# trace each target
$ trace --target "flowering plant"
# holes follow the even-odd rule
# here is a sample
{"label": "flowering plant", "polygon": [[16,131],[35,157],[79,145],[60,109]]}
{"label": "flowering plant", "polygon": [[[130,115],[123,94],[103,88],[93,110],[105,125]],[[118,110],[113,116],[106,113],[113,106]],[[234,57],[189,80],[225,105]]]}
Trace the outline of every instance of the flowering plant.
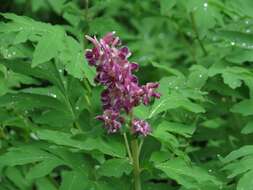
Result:
{"label": "flowering plant", "polygon": [[[115,133],[120,129],[125,120],[120,113],[123,109],[128,114],[132,112],[133,108],[141,103],[148,105],[152,97],[160,98],[160,94],[154,91],[160,85],[157,83],[147,83],[146,85],[140,86],[138,82],[138,78],[132,73],[140,67],[137,63],[128,61],[128,59],[131,53],[127,47],[121,47],[121,42],[118,36],[117,38],[114,32],[110,32],[98,41],[96,37],[92,38],[90,36],[86,36],[87,39],[91,41],[94,46],[92,49],[87,49],[85,55],[90,65],[96,67],[97,74],[95,80],[98,83],[105,86],[105,90],[102,92],[101,97],[104,111],[103,115],[97,116],[98,119],[104,122],[104,127],[107,129],[108,133]],[[149,125],[146,121],[134,118],[132,122],[132,130],[133,134],[138,134],[146,136],[150,133],[151,130]]]}
{"label": "flowering plant", "polygon": [[[121,42],[118,36],[117,38],[114,32],[110,32],[98,41],[96,37],[92,38],[90,36],[86,36],[87,39],[91,41],[94,47],[87,50],[85,55],[87,60],[90,65],[96,67],[97,75],[94,81],[104,86],[105,88],[101,95],[101,99],[104,111],[102,115],[97,116],[96,118],[104,122],[104,127],[107,129],[108,133],[115,133],[121,128],[125,120],[121,113],[123,111],[130,116],[130,121],[131,133],[136,136],[140,135],[147,136],[151,131],[150,125],[145,121],[132,116],[132,109],[142,103],[148,105],[152,97],[160,98],[160,94],[155,91],[160,85],[157,83],[147,83],[146,85],[140,86],[138,82],[138,78],[132,73],[140,67],[137,63],[131,62],[128,59],[131,53],[127,47],[121,47]],[[133,163],[134,172],[135,190],[141,190],[139,158],[139,147],[137,139],[133,138],[131,145],[131,150],[130,150],[126,134],[124,134],[126,145],[128,152],[129,158]]]}
{"label": "flowering plant", "polygon": [[[252,190],[253,168],[253,55],[253,6],[252,0],[133,0],[129,1],[117,0],[20,0],[6,1],[2,0],[0,4],[0,190],[197,190]],[[113,32],[106,32],[116,30],[120,38]]]}

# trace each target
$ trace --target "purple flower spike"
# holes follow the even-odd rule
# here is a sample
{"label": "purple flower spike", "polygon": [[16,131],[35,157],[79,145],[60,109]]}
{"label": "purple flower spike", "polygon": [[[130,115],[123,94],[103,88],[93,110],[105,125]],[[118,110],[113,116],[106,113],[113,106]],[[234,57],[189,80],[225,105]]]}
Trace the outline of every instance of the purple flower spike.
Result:
{"label": "purple flower spike", "polygon": [[139,135],[147,136],[151,131],[150,126],[146,121],[138,119],[134,119],[132,122],[133,127],[132,130],[133,128],[133,133]]}
{"label": "purple flower spike", "polygon": [[[104,111],[103,115],[96,118],[101,120],[105,123],[105,127],[109,133],[113,133],[117,131],[121,126],[123,118],[120,115],[120,113],[123,109],[126,113],[130,113],[134,107],[142,103],[146,105],[150,102],[152,97],[156,98],[160,98],[160,94],[154,91],[159,87],[159,83],[147,83],[146,85],[142,86],[139,85],[138,79],[132,72],[136,71],[139,67],[137,63],[127,61],[131,53],[127,47],[121,47],[121,42],[119,38],[115,36],[115,32],[110,32],[98,41],[95,36],[94,38],[87,36],[85,37],[95,46],[91,49],[86,50],[85,56],[87,60],[90,65],[96,67],[97,74],[95,78],[95,82],[105,86],[105,90],[101,93],[101,99]],[[148,134],[147,129],[148,123],[142,129],[136,128],[137,132],[144,135]]]}

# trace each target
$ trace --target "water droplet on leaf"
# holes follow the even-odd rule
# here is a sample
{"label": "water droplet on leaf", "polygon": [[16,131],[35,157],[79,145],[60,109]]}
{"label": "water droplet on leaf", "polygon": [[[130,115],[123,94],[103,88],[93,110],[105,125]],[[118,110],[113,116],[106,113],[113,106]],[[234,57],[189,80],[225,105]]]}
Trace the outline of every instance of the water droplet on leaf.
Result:
{"label": "water droplet on leaf", "polygon": [[56,94],[50,93],[49,95],[54,98],[58,97],[57,96]]}

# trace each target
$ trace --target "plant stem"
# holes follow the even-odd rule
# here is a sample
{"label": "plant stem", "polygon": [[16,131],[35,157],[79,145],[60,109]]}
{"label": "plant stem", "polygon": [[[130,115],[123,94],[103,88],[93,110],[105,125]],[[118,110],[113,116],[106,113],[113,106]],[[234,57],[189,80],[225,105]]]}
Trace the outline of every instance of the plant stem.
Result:
{"label": "plant stem", "polygon": [[133,163],[133,160],[130,148],[128,140],[126,133],[123,133],[123,137],[124,137],[125,144],[127,151],[130,163]]}
{"label": "plant stem", "polygon": [[141,139],[139,146],[138,152],[139,150],[139,156],[144,142],[144,139]]}
{"label": "plant stem", "polygon": [[88,16],[89,6],[89,0],[85,0],[85,18],[86,22],[88,22],[88,18],[89,14]]}
{"label": "plant stem", "polygon": [[198,42],[205,56],[207,55],[207,52],[199,36],[199,32],[198,32],[194,16],[194,13],[192,12],[191,11],[190,16],[192,24],[193,31],[194,31]]}
{"label": "plant stem", "polygon": [[139,149],[138,140],[139,139],[136,138],[132,139],[131,144],[131,145],[133,161],[133,166],[134,184],[135,190],[141,190],[141,184],[140,173],[139,156]]}

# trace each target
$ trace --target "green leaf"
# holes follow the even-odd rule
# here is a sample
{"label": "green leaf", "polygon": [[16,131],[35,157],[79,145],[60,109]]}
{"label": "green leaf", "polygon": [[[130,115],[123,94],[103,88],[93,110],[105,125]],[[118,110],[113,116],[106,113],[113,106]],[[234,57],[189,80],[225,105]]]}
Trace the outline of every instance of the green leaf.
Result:
{"label": "green leaf", "polygon": [[41,162],[32,167],[26,175],[26,178],[29,179],[40,178],[45,176],[51,173],[52,170],[58,166],[63,165],[64,165],[64,162],[61,160],[55,157],[51,157],[53,158],[45,159]]}
{"label": "green leaf", "polygon": [[252,79],[252,73],[245,69],[241,67],[228,67],[222,72],[222,76],[224,80],[224,83],[229,85],[232,89],[234,89],[241,86],[243,81],[247,79]]}
{"label": "green leaf", "polygon": [[[103,35],[107,33],[109,32],[107,31],[116,31],[118,35],[126,33],[124,31],[124,30],[120,24],[111,17],[98,17],[94,19],[93,22],[91,22],[89,26],[90,28],[90,33],[99,34],[99,35]],[[107,23],[106,25],[103,23]]]}
{"label": "green leaf", "polygon": [[64,104],[59,101],[54,97],[53,96],[51,97],[40,95],[25,93],[21,93],[21,92],[17,94],[7,94],[3,96],[0,97],[0,107],[9,106],[15,106],[16,109],[24,110],[28,110],[36,108],[50,108],[63,111],[62,110],[66,111],[66,113],[69,113],[69,111]]}
{"label": "green leaf", "polygon": [[253,50],[249,49],[243,49],[237,48],[233,50],[232,49],[231,53],[228,54],[226,58],[226,60],[227,60],[234,63],[240,64],[244,62],[248,61],[252,62],[253,60]]}
{"label": "green leaf", "polygon": [[207,69],[199,65],[195,65],[190,68],[191,72],[189,76],[188,77],[187,85],[191,88],[195,89],[198,88],[198,89],[202,88],[205,84],[208,78],[208,73]]}
{"label": "green leaf", "polygon": [[101,138],[88,138],[85,140],[77,140],[73,138],[71,134],[66,133],[57,131],[49,130],[39,130],[38,129],[37,134],[40,139],[49,141],[59,145],[69,146],[72,147],[82,150],[90,151],[94,150],[98,150],[103,153],[106,154],[119,157],[124,157],[125,153],[125,149],[123,145],[122,144],[111,139],[106,141]]}
{"label": "green leaf", "polygon": [[167,160],[169,160],[170,156],[171,156],[169,152],[159,151],[155,152],[153,152],[150,158],[150,161],[155,162],[153,163],[157,164],[161,163]]}
{"label": "green leaf", "polygon": [[9,166],[22,165],[34,162],[42,161],[46,159],[50,159],[52,156],[46,152],[38,149],[36,149],[36,145],[34,148],[23,147],[11,149],[10,151],[0,156],[0,162],[5,165]]}
{"label": "green leaf", "polygon": [[167,131],[173,133],[182,135],[186,137],[191,137],[191,136],[194,132],[196,128],[196,126],[192,125],[187,125],[179,123],[173,122],[163,121],[162,123],[158,125],[158,128],[162,128]]}
{"label": "green leaf", "polygon": [[227,2],[227,6],[237,13],[238,14],[242,16],[246,16],[253,17],[252,10],[251,8],[253,5],[251,0],[246,0],[238,2],[237,0],[232,0]]}
{"label": "green leaf", "polygon": [[98,170],[99,175],[110,177],[117,177],[117,178],[121,177],[124,173],[128,175],[131,171],[132,170],[132,166],[129,162],[128,160],[124,159],[111,159],[106,161],[100,166],[100,168]]}
{"label": "green leaf", "polygon": [[234,151],[233,151],[229,154],[223,159],[222,158],[222,162],[227,163],[235,160],[241,157],[253,154],[253,145],[246,145],[242,147]]}
{"label": "green leaf", "polygon": [[160,113],[171,109],[180,108],[180,107],[192,112],[197,113],[201,113],[205,112],[204,108],[197,104],[192,102],[186,98],[183,97],[178,95],[172,95],[168,96],[164,96],[160,99],[155,101],[155,102],[151,109],[150,114],[148,118],[151,118],[156,115]]}
{"label": "green leaf", "polygon": [[86,176],[79,172],[75,171],[67,172],[66,171],[62,173],[62,182],[60,187],[59,190],[82,190],[87,189],[88,182],[88,178],[87,180]]}
{"label": "green leaf", "polygon": [[249,172],[248,172],[241,177],[239,181],[237,186],[237,190],[253,190],[253,180],[252,182],[253,174],[253,170]]}
{"label": "green leaf", "polygon": [[67,1],[65,0],[47,0],[48,2],[56,13],[60,14],[61,13],[64,6],[64,3]]}
{"label": "green leaf", "polygon": [[200,185],[209,182],[213,183],[213,184],[218,186],[222,183],[220,181],[216,179],[216,177],[210,175],[203,169],[194,165],[192,166],[188,164],[183,160],[179,158],[175,158],[177,159],[172,159],[170,160],[157,165],[155,167],[161,170],[170,178],[175,180],[180,184],[190,189],[198,189]]}
{"label": "green leaf", "polygon": [[246,99],[234,105],[231,109],[231,111],[235,113],[239,113],[243,115],[244,116],[252,115],[253,113],[253,99]]}
{"label": "green leaf", "polygon": [[244,127],[241,132],[243,134],[248,134],[253,133],[253,121],[252,120],[248,122]]}
{"label": "green leaf", "polygon": [[225,120],[222,119],[218,117],[213,119],[207,120],[200,124],[208,128],[214,129],[222,127],[225,123],[226,124]]}
{"label": "green leaf", "polygon": [[40,35],[50,31],[52,29],[52,25],[46,23],[35,21],[32,19],[28,17],[24,16],[19,16],[15,14],[11,13],[1,13],[2,16],[7,19],[11,20],[12,22],[4,24],[2,28],[1,26],[0,32],[5,32],[9,33],[12,32],[16,32],[25,31],[32,34],[33,33],[40,34]]}
{"label": "green leaf", "polygon": [[253,159],[252,155],[248,155],[250,156],[246,156],[239,160],[237,160],[234,162],[232,162],[228,164],[224,167],[221,169],[226,170],[229,172],[228,178],[233,178],[246,172],[250,170],[253,170],[253,165],[252,167]]}
{"label": "green leaf", "polygon": [[176,0],[160,0],[160,5],[161,9],[160,10],[162,15],[168,15],[169,12],[172,7],[176,4]]}
{"label": "green leaf", "polygon": [[151,135],[157,139],[162,143],[162,142],[171,149],[173,150],[174,149],[178,147],[179,145],[179,143],[176,137],[170,133],[168,129],[167,129],[165,125],[159,125],[152,133]]}
{"label": "green leaf", "polygon": [[252,46],[253,48],[253,34],[246,33],[238,31],[232,31],[224,30],[219,32],[218,31],[217,35],[224,39],[228,41],[233,45],[243,48],[247,49],[251,49]]}
{"label": "green leaf", "polygon": [[82,79],[85,77],[89,80],[90,84],[93,84],[94,86],[94,78],[96,74],[95,71],[95,69],[88,65],[88,64],[83,54],[84,51],[80,44],[73,38],[68,36],[65,40],[64,42],[65,46],[65,49],[61,52],[60,57],[59,57],[61,61],[65,66],[65,67],[69,74],[70,74],[77,78]]}
{"label": "green leaf", "polygon": [[63,18],[67,21],[72,25],[76,27],[77,27],[80,22],[83,18],[82,10],[77,6],[75,2],[68,2],[68,3],[64,5],[63,10]]}
{"label": "green leaf", "polygon": [[192,13],[194,16],[195,23],[199,34],[201,38],[207,35],[208,30],[212,28],[216,25],[217,22],[221,24],[222,24],[222,18],[218,10],[212,4],[207,1],[197,0],[193,0],[195,1],[188,1],[185,3],[187,6],[188,12],[192,12]]}
{"label": "green leaf", "polygon": [[25,180],[24,176],[23,176],[22,172],[15,167],[8,167],[6,170],[6,175],[19,189],[23,190],[30,189],[28,188],[32,186],[31,185],[30,181]]}
{"label": "green leaf", "polygon": [[62,30],[58,29],[54,31],[43,35],[40,39],[36,47],[33,55],[32,66],[34,67],[40,64],[48,61],[57,56],[58,52],[59,52],[62,45],[62,41],[64,36],[64,32]]}
{"label": "green leaf", "polygon": [[134,115],[138,118],[143,119],[147,119],[149,115],[150,109],[148,106],[142,105],[137,106],[139,107],[134,108]]}
{"label": "green leaf", "polygon": [[56,186],[51,183],[53,182],[50,182],[50,180],[46,178],[39,178],[41,179],[37,179],[36,182],[35,182],[38,189],[39,190],[57,190],[57,188],[55,187]]}

